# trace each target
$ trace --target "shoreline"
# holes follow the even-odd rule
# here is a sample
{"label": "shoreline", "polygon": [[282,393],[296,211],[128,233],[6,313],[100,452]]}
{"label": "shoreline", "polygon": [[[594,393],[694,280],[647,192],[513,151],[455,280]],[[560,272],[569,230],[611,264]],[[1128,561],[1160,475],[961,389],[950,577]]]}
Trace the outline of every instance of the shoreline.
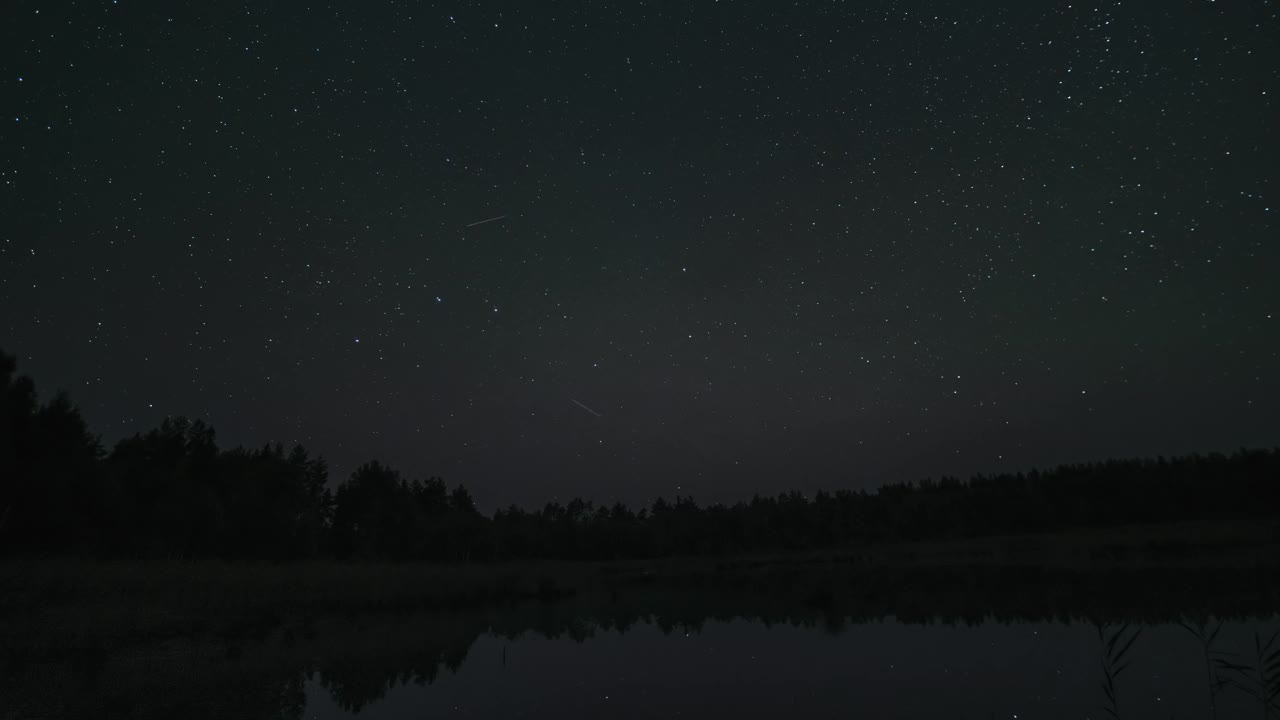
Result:
{"label": "shoreline", "polygon": [[[782,554],[684,557],[614,562],[543,562],[526,564],[442,565],[317,561],[278,563],[143,561],[24,557],[0,559],[0,639],[11,648],[65,647],[271,632],[279,627],[324,617],[506,609],[528,605],[576,604],[580,607],[627,602],[643,613],[647,596],[687,593],[714,596],[733,607],[737,595],[767,606],[879,612],[897,603],[914,613],[927,613],[932,601],[942,613],[956,609],[967,616],[984,607],[1009,611],[1002,589],[1028,596],[1033,612],[1138,607],[1193,611],[1211,610],[1214,603],[1232,611],[1280,606],[1280,546],[1270,525],[1216,527],[1164,526],[1118,528],[1106,531],[888,545]],[[1195,531],[1198,541],[1180,540]]]}

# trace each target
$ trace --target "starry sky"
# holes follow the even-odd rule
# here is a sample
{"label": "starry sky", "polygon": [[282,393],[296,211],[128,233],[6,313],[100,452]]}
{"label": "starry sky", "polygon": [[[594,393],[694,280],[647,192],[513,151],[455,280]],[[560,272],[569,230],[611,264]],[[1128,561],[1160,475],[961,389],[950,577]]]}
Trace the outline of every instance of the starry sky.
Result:
{"label": "starry sky", "polygon": [[836,488],[1126,456],[1212,451],[1280,443],[1280,236],[1276,231],[1280,8],[1274,1],[1018,2],[248,2],[18,1],[6,10],[0,37],[0,343],[45,390],[67,389],[108,444],[177,414],[208,419],[224,444],[301,443],[326,457],[339,478],[367,459],[469,485],[482,507],[582,495],[601,502],[688,494],[707,502],[796,489]]}

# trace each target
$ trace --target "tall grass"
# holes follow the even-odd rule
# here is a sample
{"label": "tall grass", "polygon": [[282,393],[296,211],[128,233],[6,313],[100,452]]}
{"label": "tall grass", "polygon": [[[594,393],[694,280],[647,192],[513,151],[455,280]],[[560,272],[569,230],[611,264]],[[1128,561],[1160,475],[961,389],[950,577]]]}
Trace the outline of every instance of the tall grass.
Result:
{"label": "tall grass", "polygon": [[1280,717],[1280,649],[1277,645],[1277,639],[1280,635],[1280,630],[1276,630],[1264,644],[1261,634],[1255,631],[1254,636],[1255,657],[1253,664],[1240,663],[1224,658],[1219,658],[1215,661],[1218,668],[1230,675],[1230,682],[1257,700],[1261,708],[1264,720]]}
{"label": "tall grass", "polygon": [[1194,624],[1185,620],[1177,624],[1194,636],[1200,646],[1207,680],[1208,696],[1211,720],[1216,720],[1218,716],[1218,700],[1223,690],[1230,685],[1230,680],[1220,674],[1217,661],[1226,658],[1226,654],[1214,649],[1214,644],[1224,626],[1221,620],[1211,625],[1206,619],[1202,618]]}
{"label": "tall grass", "polygon": [[1101,624],[1096,625],[1099,640],[1102,645],[1101,667],[1103,675],[1102,689],[1107,702],[1103,709],[1107,716],[1115,720],[1120,719],[1116,690],[1116,680],[1130,664],[1125,658],[1144,629],[1140,626],[1130,632],[1130,625],[1126,623],[1113,631],[1109,631]]}

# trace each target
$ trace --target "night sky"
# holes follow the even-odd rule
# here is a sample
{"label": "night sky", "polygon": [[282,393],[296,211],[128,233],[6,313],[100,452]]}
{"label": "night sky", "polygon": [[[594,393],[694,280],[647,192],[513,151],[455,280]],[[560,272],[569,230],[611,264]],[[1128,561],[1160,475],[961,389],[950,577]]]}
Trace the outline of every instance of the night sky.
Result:
{"label": "night sky", "polygon": [[10,2],[0,30],[0,343],[46,394],[66,388],[108,444],[177,414],[209,420],[223,445],[300,442],[326,457],[338,479],[366,459],[468,485],[482,507],[574,496],[635,502],[681,493],[706,501],[1098,459],[1276,445],[1280,437],[1280,236],[1277,232],[1280,6],[1261,1],[1018,2],[159,3]]}

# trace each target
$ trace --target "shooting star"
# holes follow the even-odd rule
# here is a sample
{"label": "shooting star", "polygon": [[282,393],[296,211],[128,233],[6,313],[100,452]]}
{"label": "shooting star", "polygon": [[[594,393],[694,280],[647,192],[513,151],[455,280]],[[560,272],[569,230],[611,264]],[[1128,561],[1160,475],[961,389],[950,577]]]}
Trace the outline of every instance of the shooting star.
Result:
{"label": "shooting star", "polygon": [[493,222],[504,219],[508,216],[502,215],[494,217],[475,222],[464,226],[466,228],[468,228]]}
{"label": "shooting star", "polygon": [[603,417],[602,414],[595,411],[580,402],[575,399],[571,399],[571,403],[572,402],[589,413],[597,417]]}

